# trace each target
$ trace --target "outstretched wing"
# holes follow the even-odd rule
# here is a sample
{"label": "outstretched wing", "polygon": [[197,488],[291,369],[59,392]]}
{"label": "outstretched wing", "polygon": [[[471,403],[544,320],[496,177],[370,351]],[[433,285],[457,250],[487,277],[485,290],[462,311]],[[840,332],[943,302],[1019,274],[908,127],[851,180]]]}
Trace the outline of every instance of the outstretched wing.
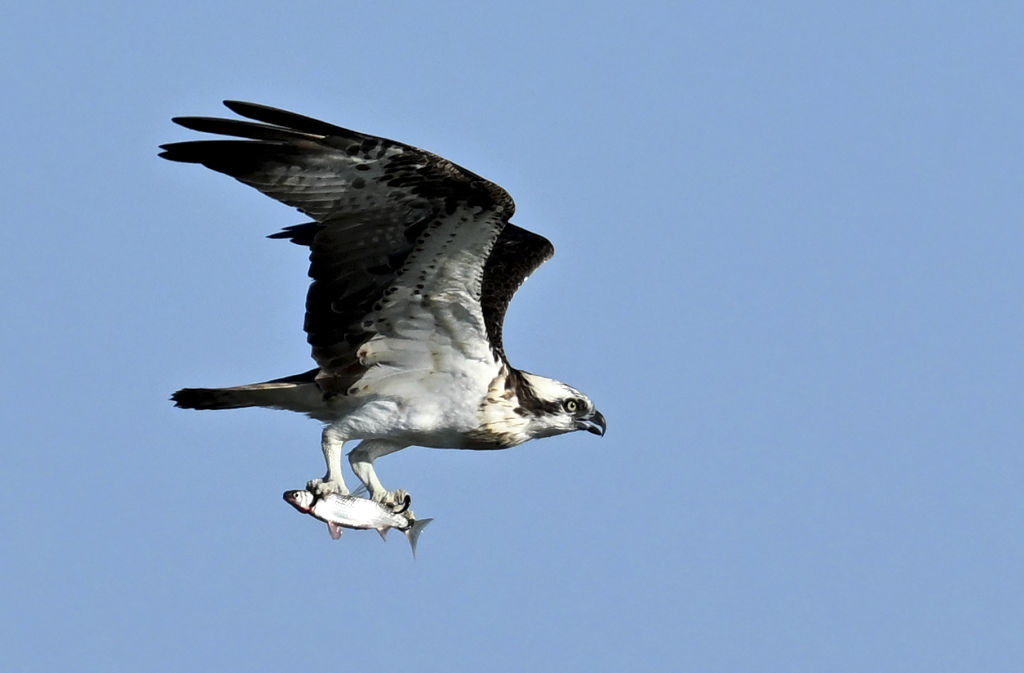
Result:
{"label": "outstretched wing", "polygon": [[402,143],[353,131],[294,113],[262,105],[236,101],[223,102],[235,113],[263,123],[210,117],[177,117],[172,121],[191,130],[249,139],[192,141],[162,145],[162,158],[200,164],[231,176],[284,203],[292,205],[321,223],[343,213],[384,209],[397,212],[430,204],[452,210],[461,204],[511,216],[515,204],[502,188],[437,155]]}
{"label": "outstretched wing", "polygon": [[488,338],[497,355],[508,364],[504,351],[502,334],[504,318],[511,299],[527,277],[554,254],[554,248],[550,241],[544,237],[510,223],[503,229],[486,262],[482,284],[481,301]]}
{"label": "outstretched wing", "polygon": [[[485,264],[481,290],[481,304],[487,335],[494,352],[508,364],[503,347],[503,324],[506,312],[513,296],[527,278],[542,264],[553,256],[554,248],[550,241],[544,237],[510,223],[502,229]],[[316,221],[287,227],[267,238],[285,239],[306,247],[312,247],[315,237],[324,227]]]}
{"label": "outstretched wing", "polygon": [[[317,380],[330,392],[349,394],[372,366],[377,379],[396,373],[458,365],[453,360],[483,361],[501,352],[500,323],[512,291],[540,261],[528,263],[526,273],[512,257],[517,249],[539,247],[531,235],[510,237],[495,262],[496,269],[514,279],[485,284],[485,264],[515,208],[511,198],[502,188],[434,154],[404,144],[355,132],[292,113],[255,104],[227,101],[228,108],[256,122],[202,117],[175,118],[174,122],[194,130],[244,139],[191,141],[164,145],[162,156],[171,160],[198,163],[233,177],[311,216],[316,222],[288,229],[283,235],[310,246],[310,275],[313,280],[307,298],[305,329],[321,373]],[[484,293],[489,297],[487,309],[480,304]],[[437,362],[440,350],[449,362]]]}

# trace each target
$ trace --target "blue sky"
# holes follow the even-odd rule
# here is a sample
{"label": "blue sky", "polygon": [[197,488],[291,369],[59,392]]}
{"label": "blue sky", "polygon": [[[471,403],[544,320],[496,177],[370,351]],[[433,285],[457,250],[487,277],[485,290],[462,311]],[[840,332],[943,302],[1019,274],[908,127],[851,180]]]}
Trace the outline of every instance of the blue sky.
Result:
{"label": "blue sky", "polygon": [[[1024,182],[1024,10],[1007,3],[649,3],[629,9],[618,3],[261,3],[21,3],[8,8],[0,32],[0,72],[5,93],[0,242],[3,456],[0,487],[0,669],[14,671],[280,670],[307,667],[425,671],[1011,671],[1024,667],[1024,459],[1022,453]],[[221,175],[157,159],[157,144],[194,137],[169,122],[171,116],[223,114],[225,97],[263,102],[430,149],[502,185],[517,199],[516,223],[550,237],[558,252],[519,293],[506,322],[506,347],[514,365],[567,381],[587,392],[610,420],[607,437],[577,433],[494,453],[409,449],[377,463],[383,481],[412,491],[418,515],[434,517],[414,562],[403,540],[353,532],[334,544],[320,524],[296,514],[279,496],[322,472],[318,425],[298,415],[260,410],[200,414],[173,409],[166,397],[179,386],[239,384],[303,371],[311,365],[301,329],[306,265],[303,249],[263,237],[304,217]]]}

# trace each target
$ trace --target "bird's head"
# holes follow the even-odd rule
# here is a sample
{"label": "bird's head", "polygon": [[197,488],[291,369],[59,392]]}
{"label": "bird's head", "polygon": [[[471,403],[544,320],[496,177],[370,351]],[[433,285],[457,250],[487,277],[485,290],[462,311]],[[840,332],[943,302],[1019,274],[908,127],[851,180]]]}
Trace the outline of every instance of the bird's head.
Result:
{"label": "bird's head", "polygon": [[559,381],[525,372],[519,372],[522,384],[516,391],[520,408],[517,410],[527,418],[527,431],[533,439],[582,430],[603,436],[606,430],[606,420],[586,395],[572,387]]}

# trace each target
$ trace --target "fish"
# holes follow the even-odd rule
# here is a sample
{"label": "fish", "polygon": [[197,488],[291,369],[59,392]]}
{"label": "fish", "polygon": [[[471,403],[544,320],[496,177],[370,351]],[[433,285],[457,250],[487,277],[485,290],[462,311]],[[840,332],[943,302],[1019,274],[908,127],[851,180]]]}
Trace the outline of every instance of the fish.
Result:
{"label": "fish", "polygon": [[411,499],[407,493],[404,501],[394,508],[374,500],[348,495],[334,493],[318,496],[308,490],[290,490],[283,493],[283,499],[300,512],[308,514],[327,523],[330,535],[334,539],[340,539],[343,528],[376,530],[385,541],[388,530],[394,528],[402,531],[409,541],[414,557],[420,533],[433,519],[415,519],[410,509]]}

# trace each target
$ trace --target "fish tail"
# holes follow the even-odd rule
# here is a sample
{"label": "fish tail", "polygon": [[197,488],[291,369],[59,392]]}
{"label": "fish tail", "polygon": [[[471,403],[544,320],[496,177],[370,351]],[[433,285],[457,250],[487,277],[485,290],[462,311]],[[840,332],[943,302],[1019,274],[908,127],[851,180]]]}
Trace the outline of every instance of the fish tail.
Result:
{"label": "fish tail", "polygon": [[415,558],[418,540],[421,532],[433,519],[431,518],[416,520],[405,533],[409,541],[413,555]]}

